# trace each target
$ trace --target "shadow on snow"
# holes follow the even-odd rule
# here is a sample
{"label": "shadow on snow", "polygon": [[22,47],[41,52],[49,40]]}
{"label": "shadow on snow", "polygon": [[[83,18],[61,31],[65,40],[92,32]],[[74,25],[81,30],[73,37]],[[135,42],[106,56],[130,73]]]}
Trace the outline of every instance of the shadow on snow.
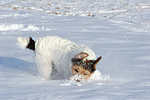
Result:
{"label": "shadow on snow", "polygon": [[19,59],[7,57],[0,57],[0,65],[10,68],[17,69],[27,72],[36,76],[38,75],[38,71],[36,65],[33,63],[27,62]]}

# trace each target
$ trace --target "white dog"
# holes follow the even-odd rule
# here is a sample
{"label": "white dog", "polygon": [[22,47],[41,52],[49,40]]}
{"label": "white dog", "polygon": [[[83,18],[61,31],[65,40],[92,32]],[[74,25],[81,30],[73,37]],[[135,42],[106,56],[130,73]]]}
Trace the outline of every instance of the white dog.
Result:
{"label": "white dog", "polygon": [[79,81],[83,79],[87,79],[88,78],[95,72],[97,63],[101,60],[101,57],[100,57],[95,60],[96,57],[94,52],[86,46],[77,44],[73,42],[66,39],[61,38],[57,36],[47,36],[34,41],[31,37],[25,38],[18,37],[18,42],[23,49],[27,48],[33,50],[35,54],[35,61],[39,71],[40,75],[46,79],[65,79],[71,77],[72,75],[76,76],[80,76],[80,79],[78,79],[74,77],[74,80]]}

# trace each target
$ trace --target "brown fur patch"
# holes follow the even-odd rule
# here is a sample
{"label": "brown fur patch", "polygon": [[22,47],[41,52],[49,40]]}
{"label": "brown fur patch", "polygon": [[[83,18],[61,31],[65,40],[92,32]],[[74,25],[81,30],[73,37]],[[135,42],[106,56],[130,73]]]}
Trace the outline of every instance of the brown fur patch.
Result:
{"label": "brown fur patch", "polygon": [[87,53],[82,52],[78,54],[73,58],[79,59],[83,59],[89,56]]}
{"label": "brown fur patch", "polygon": [[82,59],[78,59],[74,58],[72,60],[72,66],[79,66],[85,69],[86,70],[87,70],[91,73],[93,73],[96,69],[96,67],[94,65],[95,60],[89,60],[83,61]]}
{"label": "brown fur patch", "polygon": [[73,67],[72,65],[72,74],[75,75],[76,74],[84,76],[85,79],[87,79],[93,74],[91,72],[85,69],[81,66],[74,65]]}
{"label": "brown fur patch", "polygon": [[72,63],[72,69],[71,67],[72,71],[72,74],[75,75],[75,74],[84,76],[85,79],[89,78],[93,73],[96,69],[96,66],[101,59],[101,56],[99,57],[95,60],[88,60],[85,58],[89,56],[89,54],[82,52],[78,54],[73,58],[71,59]]}

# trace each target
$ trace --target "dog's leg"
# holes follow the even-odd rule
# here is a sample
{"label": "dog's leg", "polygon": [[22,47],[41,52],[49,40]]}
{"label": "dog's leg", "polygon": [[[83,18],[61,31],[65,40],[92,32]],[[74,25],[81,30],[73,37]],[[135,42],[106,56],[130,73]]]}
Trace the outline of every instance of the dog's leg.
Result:
{"label": "dog's leg", "polygon": [[55,73],[57,73],[57,70],[55,65],[53,61],[51,62],[52,68],[51,76],[52,75]]}
{"label": "dog's leg", "polygon": [[39,57],[36,56],[35,60],[38,67],[39,72],[42,77],[47,80],[51,78],[50,77],[52,70],[52,65],[50,59],[46,57],[40,57],[40,60]]}

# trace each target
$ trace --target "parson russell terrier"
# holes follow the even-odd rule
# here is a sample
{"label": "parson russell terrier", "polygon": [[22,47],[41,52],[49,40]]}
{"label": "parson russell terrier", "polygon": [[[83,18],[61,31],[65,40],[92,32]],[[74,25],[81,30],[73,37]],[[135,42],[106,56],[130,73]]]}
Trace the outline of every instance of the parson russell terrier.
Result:
{"label": "parson russell terrier", "polygon": [[19,44],[23,49],[27,48],[33,50],[35,54],[35,60],[40,76],[44,77],[44,79],[64,79],[68,78],[73,77],[73,80],[80,81],[88,79],[95,71],[96,70],[96,66],[101,59],[101,56],[99,57],[95,60],[96,57],[94,52],[86,46],[78,44],[75,43],[66,39],[56,36],[46,36],[35,41],[30,37],[25,38],[19,37],[17,38]]}

